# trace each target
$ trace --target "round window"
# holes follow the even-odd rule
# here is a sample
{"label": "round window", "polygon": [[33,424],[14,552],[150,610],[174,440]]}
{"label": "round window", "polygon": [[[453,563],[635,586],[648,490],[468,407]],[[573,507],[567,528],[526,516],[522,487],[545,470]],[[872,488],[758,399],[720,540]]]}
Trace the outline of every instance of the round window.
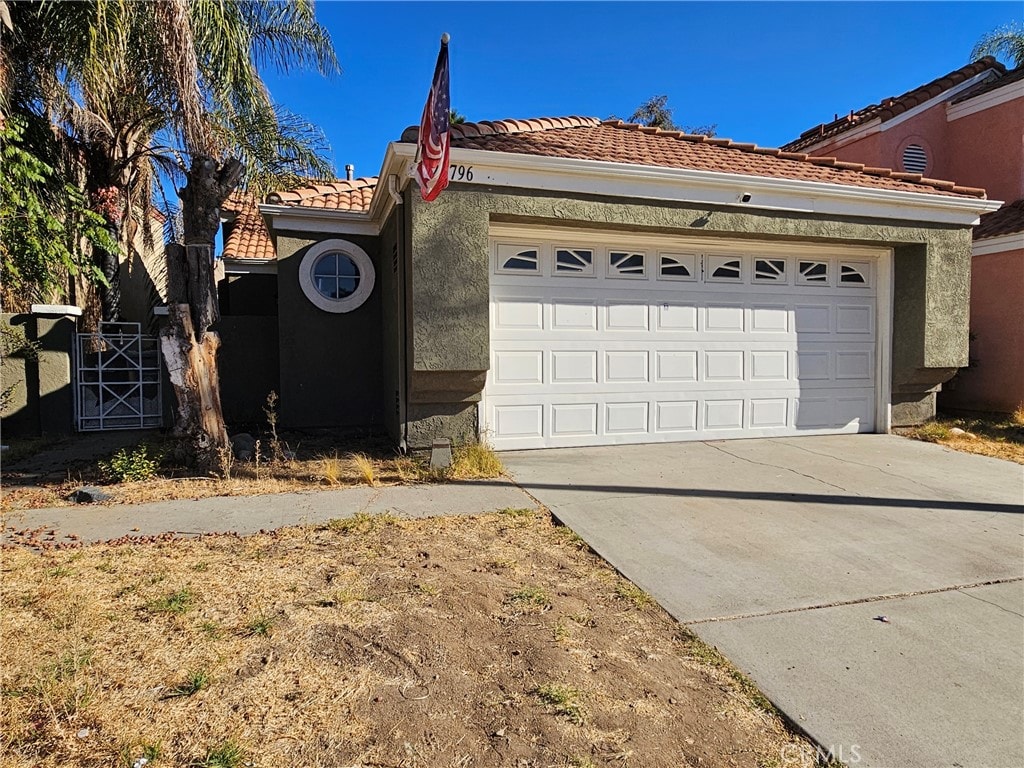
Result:
{"label": "round window", "polygon": [[311,246],[300,263],[299,278],[300,285],[307,298],[316,306],[325,311],[339,313],[349,312],[361,306],[371,294],[374,283],[374,272],[372,263],[366,253],[356,245],[343,240],[330,240]]}

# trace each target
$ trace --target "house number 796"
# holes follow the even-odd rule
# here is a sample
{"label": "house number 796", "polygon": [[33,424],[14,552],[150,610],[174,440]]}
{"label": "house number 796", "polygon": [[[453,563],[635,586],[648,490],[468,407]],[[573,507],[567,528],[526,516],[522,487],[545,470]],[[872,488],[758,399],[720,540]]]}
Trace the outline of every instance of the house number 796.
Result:
{"label": "house number 796", "polygon": [[450,167],[450,181],[473,181],[473,167],[469,166],[452,164]]}

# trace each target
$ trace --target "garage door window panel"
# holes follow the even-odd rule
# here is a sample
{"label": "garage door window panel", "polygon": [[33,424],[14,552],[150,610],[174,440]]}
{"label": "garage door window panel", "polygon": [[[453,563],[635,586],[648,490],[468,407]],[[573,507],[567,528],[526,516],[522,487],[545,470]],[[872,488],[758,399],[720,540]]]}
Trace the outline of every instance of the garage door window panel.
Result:
{"label": "garage door window panel", "polygon": [[556,248],[555,253],[555,272],[560,275],[581,276],[594,276],[594,254],[592,250],[582,249]]}
{"label": "garage door window panel", "polygon": [[800,260],[797,283],[801,285],[816,285],[825,286],[829,285],[830,271],[828,261]]}
{"label": "garage door window panel", "polygon": [[858,287],[867,288],[871,286],[871,275],[870,264],[863,262],[840,262],[840,275],[839,280],[841,285],[845,287]]}
{"label": "garage door window panel", "polygon": [[608,257],[608,276],[614,278],[623,278],[642,279],[646,278],[646,253],[627,251],[610,251]]}
{"label": "garage door window panel", "polygon": [[661,253],[659,259],[659,279],[666,280],[697,281],[697,254]]}
{"label": "garage door window panel", "polygon": [[497,246],[497,256],[498,272],[508,274],[526,274],[533,273],[538,274],[540,270],[540,257],[541,249],[536,246],[525,246],[501,244]]}
{"label": "garage door window panel", "polygon": [[707,259],[706,270],[706,280],[714,282],[727,282],[738,283],[743,282],[743,261],[742,257],[709,255]]}
{"label": "garage door window panel", "polygon": [[783,259],[755,259],[754,280],[758,282],[779,283],[786,283],[786,261]]}

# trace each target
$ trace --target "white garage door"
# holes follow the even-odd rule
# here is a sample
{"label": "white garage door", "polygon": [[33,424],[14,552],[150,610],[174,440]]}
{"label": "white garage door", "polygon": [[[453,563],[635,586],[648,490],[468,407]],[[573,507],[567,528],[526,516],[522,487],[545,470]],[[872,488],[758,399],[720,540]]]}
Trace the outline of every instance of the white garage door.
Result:
{"label": "white garage door", "polygon": [[484,433],[497,450],[512,449],[875,431],[879,403],[878,286],[881,270],[879,249],[815,248],[794,245],[698,243],[665,239],[635,240],[623,234],[495,232],[491,242],[491,364],[481,409]]}

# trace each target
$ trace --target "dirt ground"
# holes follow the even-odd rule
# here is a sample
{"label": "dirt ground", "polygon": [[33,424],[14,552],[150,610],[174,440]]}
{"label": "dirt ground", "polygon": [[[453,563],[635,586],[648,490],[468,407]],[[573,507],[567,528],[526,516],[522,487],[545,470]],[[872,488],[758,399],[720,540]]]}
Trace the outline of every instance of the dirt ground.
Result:
{"label": "dirt ground", "polygon": [[813,747],[790,733],[765,699],[712,649],[704,646],[629,582],[621,578],[543,510],[508,510],[477,518],[440,518],[412,521],[367,516],[258,536],[99,545],[41,555],[23,548],[2,551],[2,637],[0,766],[239,766],[423,767],[750,766],[815,765]]}

